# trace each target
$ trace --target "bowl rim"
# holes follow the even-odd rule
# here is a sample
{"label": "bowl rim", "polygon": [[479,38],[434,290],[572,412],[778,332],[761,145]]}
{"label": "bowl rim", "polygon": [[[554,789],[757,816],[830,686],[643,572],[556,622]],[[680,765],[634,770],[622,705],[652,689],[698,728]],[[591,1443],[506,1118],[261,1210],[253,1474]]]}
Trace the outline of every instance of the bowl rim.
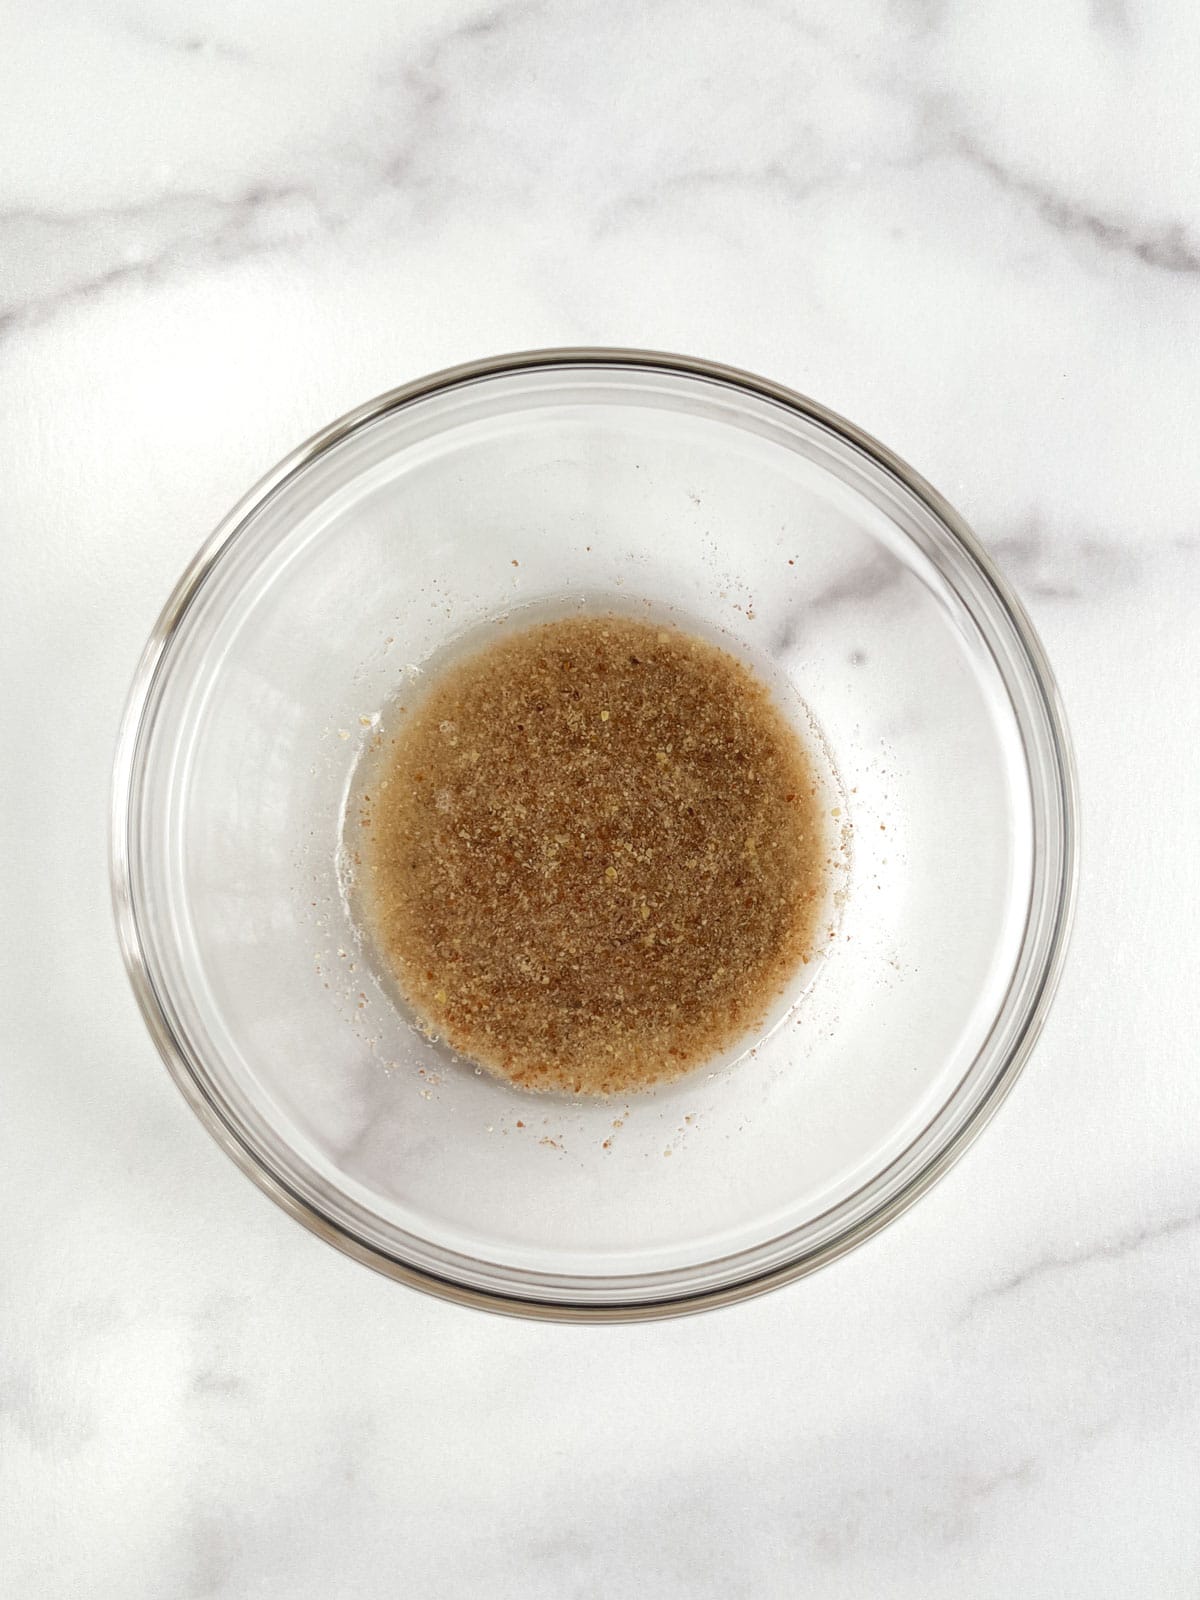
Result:
{"label": "bowl rim", "polygon": [[[1061,696],[1041,642],[1020,600],[961,515],[901,457],[840,414],[789,387],[717,361],[635,348],[567,346],[490,356],[445,368],[386,391],[331,422],[277,463],[231,509],[188,564],[152,629],[133,678],[117,737],[110,810],[110,884],[117,935],[127,975],[146,1026],[176,1086],[206,1129],[241,1170],[282,1209],[327,1243],[386,1276],[457,1304],[532,1319],[579,1323],[651,1321],[744,1301],[828,1265],[878,1233],[932,1187],[964,1153],[1006,1098],[1038,1040],[1062,974],[1077,897],[1079,813],[1076,767]],[[1052,924],[1024,1024],[971,1113],[901,1186],[836,1235],[769,1269],[721,1286],[626,1303],[567,1301],[482,1290],[415,1266],[370,1246],[325,1216],[270,1169],[194,1074],[151,976],[139,928],[131,872],[130,830],[135,820],[134,787],[145,714],[174,638],[211,570],[261,507],[280,487],[354,432],[399,408],[480,379],[571,367],[638,369],[709,381],[781,405],[851,445],[923,502],[984,575],[1019,644],[1050,735],[1060,866],[1052,892]]]}

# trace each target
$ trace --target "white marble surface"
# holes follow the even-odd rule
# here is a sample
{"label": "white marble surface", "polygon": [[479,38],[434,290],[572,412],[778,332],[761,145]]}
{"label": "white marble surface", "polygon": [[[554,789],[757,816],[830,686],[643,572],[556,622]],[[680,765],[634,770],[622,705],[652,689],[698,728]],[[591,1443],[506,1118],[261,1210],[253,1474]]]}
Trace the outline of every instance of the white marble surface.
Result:
{"label": "white marble surface", "polygon": [[[1200,1593],[1200,986],[1199,529],[1196,459],[1200,398],[1200,11],[1185,0],[848,0],[665,4],[357,0],[251,7],[229,0],[24,1],[0,20],[0,416],[4,441],[0,1005],[0,1592],[15,1597],[554,1597],[1174,1597]],[[105,855],[108,770],[120,705],[143,638],[184,561],[230,502],[289,446],[350,405],[412,375],[487,351],[591,341],[680,349],[759,369],[819,397],[888,441],[956,501],[1018,581],[1060,674],[1081,761],[1086,859],[1072,959],[1051,1023],[1015,1095],[959,1168],[900,1222],[836,1267],[743,1308],[657,1326],[577,1330],[470,1314],[387,1283],[309,1237],[241,1178],[186,1110],[142,1030],[110,934]]]}

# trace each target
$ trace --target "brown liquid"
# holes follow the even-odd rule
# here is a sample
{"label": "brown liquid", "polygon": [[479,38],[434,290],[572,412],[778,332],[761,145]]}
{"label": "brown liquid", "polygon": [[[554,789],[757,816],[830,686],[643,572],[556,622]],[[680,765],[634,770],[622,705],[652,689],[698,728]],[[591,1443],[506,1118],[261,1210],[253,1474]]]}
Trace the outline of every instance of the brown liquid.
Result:
{"label": "brown liquid", "polygon": [[594,1094],[627,1092],[678,1076],[740,1041],[763,1017],[813,948],[824,897],[826,849],[814,772],[806,750],[759,680],[730,654],[680,631],[620,617],[580,615],[511,633],[448,668],[400,718],[381,778],[364,803],[366,895],[378,942],[416,1012],[456,1050],[522,1087]]}

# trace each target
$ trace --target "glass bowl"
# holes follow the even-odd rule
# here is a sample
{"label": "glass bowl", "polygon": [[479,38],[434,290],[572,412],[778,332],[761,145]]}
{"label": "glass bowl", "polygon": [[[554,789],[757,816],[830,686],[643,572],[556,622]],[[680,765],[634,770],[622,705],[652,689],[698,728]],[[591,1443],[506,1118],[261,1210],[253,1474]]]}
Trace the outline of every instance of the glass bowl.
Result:
{"label": "glass bowl", "polygon": [[[114,902],[125,959],[149,1029],[186,1098],[222,1146],[270,1196],[322,1237],[389,1275],[467,1304],[578,1321],[652,1317],[741,1298],[823,1265],[882,1227],[945,1170],[1004,1097],[1040,1029],[1063,961],[1075,877],[1075,785],[1061,708],[1041,647],[1018,602],[958,515],[905,464],[849,423],[778,385],[707,362],[622,350],[557,350],[479,361],[394,390],[333,424],[279,465],[229,515],[180,581],[140,662],[119,741],[112,832]],[[819,729],[841,855],[838,908],[806,987],[742,1053],[626,1101],[530,1095],[478,1071],[417,1030],[394,1000],[353,908],[353,789],[388,703],[458,639],[528,616],[606,606],[648,611],[711,634],[758,665]]]}

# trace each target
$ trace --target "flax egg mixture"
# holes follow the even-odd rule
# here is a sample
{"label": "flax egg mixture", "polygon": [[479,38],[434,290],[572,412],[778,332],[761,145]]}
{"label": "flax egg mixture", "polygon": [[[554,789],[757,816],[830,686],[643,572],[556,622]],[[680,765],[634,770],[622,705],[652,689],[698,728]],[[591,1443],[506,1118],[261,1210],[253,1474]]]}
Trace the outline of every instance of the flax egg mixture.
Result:
{"label": "flax egg mixture", "polygon": [[814,761],[760,679],[729,653],[682,630],[620,616],[580,614],[511,631],[454,663],[390,715],[381,767],[362,804],[364,901],[374,941],[424,1028],[495,1074],[525,1088],[584,1094],[625,1093],[682,1075],[750,1036],[814,950],[825,907],[827,846]]}

